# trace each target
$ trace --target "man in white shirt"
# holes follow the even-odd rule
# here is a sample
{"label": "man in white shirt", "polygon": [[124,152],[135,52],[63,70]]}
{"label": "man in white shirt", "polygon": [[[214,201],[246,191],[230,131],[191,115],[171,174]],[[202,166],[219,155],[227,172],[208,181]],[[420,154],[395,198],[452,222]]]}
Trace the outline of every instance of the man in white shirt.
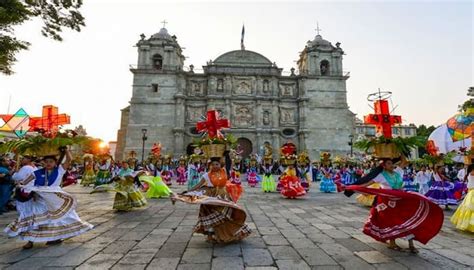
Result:
{"label": "man in white shirt", "polygon": [[[18,171],[13,174],[12,178],[14,182],[19,182],[24,180],[30,176],[33,172],[37,170],[37,169],[32,161],[32,157],[30,156],[24,156],[21,161],[22,166]],[[28,184],[34,185],[33,184],[35,183],[33,181]]]}
{"label": "man in white shirt", "polygon": [[465,178],[466,172],[466,168],[460,168],[457,174],[457,177],[459,181],[463,182]]}

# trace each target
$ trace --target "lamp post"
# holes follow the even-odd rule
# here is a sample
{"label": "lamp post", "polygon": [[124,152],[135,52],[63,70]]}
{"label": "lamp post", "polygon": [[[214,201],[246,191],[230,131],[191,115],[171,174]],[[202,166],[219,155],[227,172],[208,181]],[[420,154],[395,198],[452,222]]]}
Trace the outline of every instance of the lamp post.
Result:
{"label": "lamp post", "polygon": [[143,167],[144,161],[144,156],[145,146],[145,142],[147,139],[147,129],[142,129],[142,154],[141,163]]}
{"label": "lamp post", "polygon": [[352,158],[353,154],[353,138],[354,138],[353,134],[350,134],[349,136],[350,142],[349,140],[348,144],[350,147],[350,155]]}

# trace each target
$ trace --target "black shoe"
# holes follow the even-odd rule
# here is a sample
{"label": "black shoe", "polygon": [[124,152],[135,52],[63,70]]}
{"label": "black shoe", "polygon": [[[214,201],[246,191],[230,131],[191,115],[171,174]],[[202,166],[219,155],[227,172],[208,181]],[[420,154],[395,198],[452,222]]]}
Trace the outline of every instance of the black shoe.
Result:
{"label": "black shoe", "polygon": [[46,245],[57,245],[62,243],[64,241],[62,240],[57,240],[53,241],[50,241],[46,242]]}

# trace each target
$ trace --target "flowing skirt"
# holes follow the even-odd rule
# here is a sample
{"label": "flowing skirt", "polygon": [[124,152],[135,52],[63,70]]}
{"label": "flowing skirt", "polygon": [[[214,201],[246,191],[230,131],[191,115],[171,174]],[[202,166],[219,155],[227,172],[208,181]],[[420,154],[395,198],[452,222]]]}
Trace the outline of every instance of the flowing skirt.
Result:
{"label": "flowing skirt", "polygon": [[458,201],[454,196],[453,191],[454,186],[452,183],[443,181],[433,181],[433,183],[429,190],[425,195],[425,196],[433,202],[439,205],[457,205]]}
{"label": "flowing skirt", "polygon": [[150,176],[141,176],[140,175],[139,180],[148,184],[148,189],[146,193],[146,198],[154,198],[169,197],[172,192],[168,186],[162,181],[161,177],[157,176],[156,177]]}
{"label": "flowing skirt", "polygon": [[138,190],[135,186],[131,185],[131,186],[123,188],[117,188],[117,192],[115,196],[114,202],[113,209],[121,211],[128,211],[134,208],[145,206],[147,202],[144,196],[140,190]]}
{"label": "flowing skirt", "polygon": [[[356,198],[357,202],[365,206],[371,207],[374,203],[375,195],[369,194],[358,194]],[[380,184],[376,183],[373,184],[368,187],[374,189],[378,189],[380,188]]]}
{"label": "flowing skirt", "polygon": [[247,177],[248,185],[251,187],[256,187],[256,186],[258,182],[257,178],[257,174],[254,172],[250,172]]}
{"label": "flowing skirt", "polygon": [[455,225],[457,229],[464,231],[474,232],[474,189],[471,189],[468,193],[451,218],[451,222]]}
{"label": "flowing skirt", "polygon": [[412,178],[408,177],[403,179],[403,190],[407,191],[418,192],[419,188],[418,184],[414,183],[414,180]]}
{"label": "flowing skirt", "polygon": [[199,175],[200,174],[196,174],[191,177],[189,177],[188,182],[188,190],[192,189],[194,186],[198,184],[200,180]]}
{"label": "flowing skirt", "polygon": [[81,180],[81,184],[82,186],[86,186],[93,185],[96,181],[96,176],[93,170],[86,170],[83,175]]}
{"label": "flowing skirt", "polygon": [[327,193],[336,192],[336,186],[333,180],[325,177],[323,177],[320,184],[320,191],[323,192]]}
{"label": "flowing skirt", "polygon": [[276,183],[272,175],[271,174],[269,175],[263,175],[262,186],[262,191],[265,192],[275,192],[277,188],[276,185]]}
{"label": "flowing skirt", "polygon": [[369,194],[376,195],[377,200],[371,209],[369,218],[364,226],[363,232],[378,241],[384,242],[395,239],[405,237],[416,240],[424,244],[437,235],[441,228],[444,220],[443,210],[437,205],[418,193],[406,192],[400,190],[374,189],[356,186],[349,186],[345,189]]}
{"label": "flowing skirt", "polygon": [[[246,212],[238,205],[228,198],[224,187],[217,192],[216,193],[217,188],[211,188],[204,191],[197,191],[190,192],[180,195],[174,195],[173,200],[182,201],[191,204],[200,204],[198,220],[193,232],[214,236],[214,239],[219,243],[227,243],[241,240],[250,235],[251,229],[245,224],[246,216]],[[213,195],[215,196],[208,196],[203,194]]]}
{"label": "flowing skirt", "polygon": [[7,226],[4,231],[11,237],[19,236],[23,240],[34,242],[43,242],[61,240],[73,237],[81,234],[93,228],[91,224],[82,221],[77,214],[75,210],[78,202],[69,194],[58,188],[45,189],[33,187],[28,189],[28,192],[34,192],[33,198],[25,202],[21,202],[17,201],[17,210],[19,215],[18,219]]}
{"label": "flowing skirt", "polygon": [[302,196],[304,196],[306,193],[305,189],[304,189],[299,180],[298,177],[294,176],[284,176],[281,178],[282,188],[282,189],[280,193],[285,197],[290,198],[294,198]]}
{"label": "flowing skirt", "polygon": [[100,185],[107,184],[110,182],[112,176],[109,170],[99,170],[99,171],[96,178],[96,186]]}

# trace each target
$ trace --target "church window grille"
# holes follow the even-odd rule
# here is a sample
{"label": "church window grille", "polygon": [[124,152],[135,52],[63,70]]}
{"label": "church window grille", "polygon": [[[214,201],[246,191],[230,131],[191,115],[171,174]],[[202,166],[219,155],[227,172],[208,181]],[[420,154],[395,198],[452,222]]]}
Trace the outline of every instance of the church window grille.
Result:
{"label": "church window grille", "polygon": [[163,57],[159,54],[155,54],[152,59],[153,61],[153,65],[154,69],[161,70],[162,70],[163,64]]}
{"label": "church window grille", "polygon": [[320,67],[320,72],[322,76],[329,75],[330,75],[330,68],[329,61],[325,60],[323,60],[322,62],[321,60]]}

